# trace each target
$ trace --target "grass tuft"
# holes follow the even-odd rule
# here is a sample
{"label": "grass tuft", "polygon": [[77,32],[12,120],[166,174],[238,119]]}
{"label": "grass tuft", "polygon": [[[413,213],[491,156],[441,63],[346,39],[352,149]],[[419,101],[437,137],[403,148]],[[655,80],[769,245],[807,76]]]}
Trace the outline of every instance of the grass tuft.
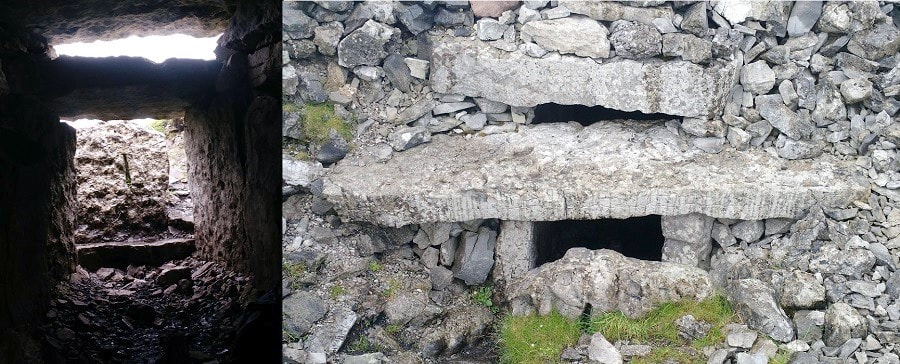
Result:
{"label": "grass tuft", "polygon": [[783,349],[779,349],[775,356],[768,362],[771,364],[785,364],[789,361],[792,354],[792,352]]}
{"label": "grass tuft", "polygon": [[282,141],[282,153],[291,156],[295,159],[300,160],[310,160],[309,154],[307,148],[308,147],[298,140],[296,140],[286,137],[284,137]]}
{"label": "grass tuft", "polygon": [[400,326],[396,324],[390,324],[385,327],[385,331],[389,334],[393,335],[397,335],[401,330]]}
{"label": "grass tuft", "polygon": [[297,334],[293,332],[283,329],[282,334],[282,342],[286,343],[290,343],[297,342],[301,339],[300,335]]}
{"label": "grass tuft", "polygon": [[560,361],[560,355],[565,348],[573,346],[581,336],[582,332],[577,321],[565,317],[553,311],[550,315],[540,316],[535,315],[525,316],[515,316],[509,315],[504,318],[499,331],[501,363],[555,363]]}
{"label": "grass tuft", "polygon": [[387,283],[388,283],[388,287],[382,291],[382,296],[388,299],[391,298],[399,292],[402,287],[402,283],[395,278],[388,278]]}
{"label": "grass tuft", "polygon": [[343,286],[339,285],[333,285],[329,290],[329,295],[332,299],[336,299],[346,293],[346,289]]}
{"label": "grass tuft", "polygon": [[327,141],[329,137],[329,132],[332,128],[339,133],[344,139],[348,141],[352,140],[353,134],[350,125],[334,113],[334,105],[330,103],[324,103],[322,104],[305,104],[300,109],[300,120],[304,136],[306,140],[317,144],[321,144]]}
{"label": "grass tuft", "polygon": [[702,356],[702,354],[694,353],[688,353],[678,348],[668,347],[653,348],[648,355],[641,357],[636,357],[630,362],[633,364],[655,364],[659,363],[676,364],[689,364],[702,363],[706,362]]}
{"label": "grass tuft", "polygon": [[352,341],[348,343],[346,349],[348,353],[357,354],[361,354],[381,351],[381,349],[375,344],[370,341],[365,335],[360,335],[357,339]]}
{"label": "grass tuft", "polygon": [[288,113],[292,113],[299,112],[300,110],[300,106],[293,102],[284,102],[282,106],[283,106],[283,112]]}
{"label": "grass tuft", "polygon": [[381,272],[379,271],[383,270],[383,266],[377,261],[373,260],[369,262],[368,267],[369,271],[373,272],[374,273]]}
{"label": "grass tuft", "polygon": [[641,318],[632,319],[619,312],[606,313],[593,317],[589,326],[589,333],[600,332],[610,341],[623,340],[628,340],[636,342],[651,342],[671,344],[681,344],[683,340],[679,337],[675,321],[685,315],[691,314],[698,320],[710,323],[712,327],[706,337],[694,341],[700,347],[720,342],[724,337],[722,331],[723,325],[735,321],[735,315],[728,301],[723,297],[718,295],[699,302],[691,301],[664,303]]}

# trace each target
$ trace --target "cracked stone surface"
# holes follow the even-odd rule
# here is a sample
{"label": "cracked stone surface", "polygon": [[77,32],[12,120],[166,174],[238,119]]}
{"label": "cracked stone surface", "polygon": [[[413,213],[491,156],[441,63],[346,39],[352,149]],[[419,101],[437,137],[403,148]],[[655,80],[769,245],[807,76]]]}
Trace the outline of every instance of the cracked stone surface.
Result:
{"label": "cracked stone surface", "polygon": [[689,147],[683,140],[661,125],[650,123],[609,122],[583,127],[575,123],[544,124],[522,128],[516,133],[493,134],[461,142],[459,137],[437,136],[429,143],[394,155],[387,163],[379,163],[369,156],[358,156],[339,162],[325,181],[324,195],[345,218],[391,226],[440,221],[449,222],[485,218],[526,221],[548,221],[569,219],[623,218],[655,214],[672,216],[697,212],[711,217],[750,220],[780,217],[794,218],[812,205],[843,206],[867,193],[868,189],[854,174],[851,162],[827,155],[804,160],[787,161],[758,150],[738,152],[730,149],[714,156]]}
{"label": "cracked stone surface", "polygon": [[506,53],[480,41],[463,39],[445,39],[435,47],[432,59],[431,86],[437,92],[487,98],[514,106],[534,106],[547,103],[599,106],[626,111],[640,111],[646,113],[661,113],[692,117],[721,115],[724,97],[736,82],[738,73],[734,64],[721,62],[707,67],[684,61],[641,61],[626,60],[598,63],[591,59],[572,56],[548,56],[544,58],[532,58],[520,51]]}

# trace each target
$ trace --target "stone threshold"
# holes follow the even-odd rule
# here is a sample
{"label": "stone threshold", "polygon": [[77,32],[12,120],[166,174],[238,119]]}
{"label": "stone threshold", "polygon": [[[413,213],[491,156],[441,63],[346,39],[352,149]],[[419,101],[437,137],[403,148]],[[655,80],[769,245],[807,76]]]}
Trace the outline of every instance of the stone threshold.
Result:
{"label": "stone threshold", "polygon": [[147,265],[158,266],[170,261],[187,258],[195,251],[195,240],[191,238],[179,238],[148,242],[111,242],[84,244],[75,245],[79,265],[89,270],[95,270],[103,267],[124,269],[131,265]]}
{"label": "stone threshold", "polygon": [[690,146],[685,140],[657,122],[600,122],[584,127],[574,123],[555,123],[521,127],[518,132],[464,138],[437,134],[430,143],[394,155],[389,161],[381,163],[362,152],[337,164],[324,180],[324,196],[346,219],[396,227],[416,223],[465,221],[488,218],[522,221],[552,221],[570,219],[624,218],[651,215],[671,216],[698,213],[713,217],[746,220],[773,218],[795,218],[810,206],[842,207],[869,194],[869,186],[856,175],[852,160],[841,160],[827,154],[806,160],[786,160],[758,149],[743,151],[727,149],[718,154],[708,154]]}

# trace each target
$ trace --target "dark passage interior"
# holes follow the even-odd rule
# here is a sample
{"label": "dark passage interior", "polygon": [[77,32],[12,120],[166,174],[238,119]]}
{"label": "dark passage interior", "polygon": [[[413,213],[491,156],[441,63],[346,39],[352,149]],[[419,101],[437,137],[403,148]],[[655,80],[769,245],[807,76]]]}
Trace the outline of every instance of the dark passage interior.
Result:
{"label": "dark passage interior", "polygon": [[[0,363],[184,363],[277,362],[280,358],[280,235],[279,219],[281,195],[280,146],[281,131],[279,3],[274,1],[202,0],[183,7],[157,0],[139,4],[111,1],[33,3],[15,0],[0,2],[0,292]],[[197,37],[219,35],[214,60],[171,59],[158,64],[135,57],[94,58],[58,56],[52,45],[177,33]],[[150,137],[126,127],[77,130],[60,120],[90,119],[117,120],[145,118],[181,118],[179,160],[185,164],[177,193],[191,197],[176,214],[169,214],[169,175],[164,136]],[[177,220],[194,227],[193,240],[170,223]]]}
{"label": "dark passage interior", "polygon": [[574,121],[586,126],[598,121],[617,120],[666,120],[675,118],[679,118],[671,115],[659,113],[644,113],[637,111],[630,112],[595,106],[593,107],[581,105],[563,105],[552,103],[538,105],[534,110],[534,118],[531,124]]}
{"label": "dark passage interior", "polygon": [[610,249],[621,253],[626,256],[643,260],[660,261],[664,239],[661,229],[661,217],[656,215],[623,219],[577,220],[568,220],[544,222],[536,222],[534,226],[534,241],[536,249],[536,264],[539,265],[557,260],[563,257],[570,248],[581,247],[593,250],[602,249]]}

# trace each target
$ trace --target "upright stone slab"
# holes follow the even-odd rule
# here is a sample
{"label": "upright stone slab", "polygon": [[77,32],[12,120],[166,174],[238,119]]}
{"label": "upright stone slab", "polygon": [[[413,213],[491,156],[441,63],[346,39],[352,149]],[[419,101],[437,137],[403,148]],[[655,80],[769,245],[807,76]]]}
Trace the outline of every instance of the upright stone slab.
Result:
{"label": "upright stone slab", "polygon": [[811,205],[842,206],[868,193],[868,186],[857,179],[852,161],[825,155],[803,160],[784,160],[760,150],[737,151],[729,148],[714,156],[693,148],[658,122],[599,122],[585,128],[576,123],[559,123],[522,126],[518,132],[477,136],[470,139],[439,134],[429,143],[393,155],[389,161],[381,163],[368,156],[356,156],[339,162],[325,179],[324,195],[344,218],[396,227],[427,222],[449,222],[488,218],[523,221],[551,221],[569,219],[623,218],[651,215],[671,216],[698,213],[712,217],[751,220],[779,217],[795,218]]}
{"label": "upright stone slab", "polygon": [[435,48],[432,59],[431,85],[436,92],[486,98],[514,106],[534,106],[547,103],[599,106],[626,111],[638,111],[646,113],[661,113],[691,117],[716,117],[721,114],[724,98],[736,80],[736,68],[734,64],[717,62],[707,67],[684,61],[644,61],[620,60],[598,63],[592,59],[568,55],[533,58],[519,51],[505,52],[480,41],[455,38],[441,40]]}
{"label": "upright stone slab", "polygon": [[534,241],[534,222],[524,221],[507,221],[501,221],[500,231],[496,245],[496,261],[493,273],[494,279],[501,287],[511,283],[514,279],[522,276],[535,266],[537,253]]}

